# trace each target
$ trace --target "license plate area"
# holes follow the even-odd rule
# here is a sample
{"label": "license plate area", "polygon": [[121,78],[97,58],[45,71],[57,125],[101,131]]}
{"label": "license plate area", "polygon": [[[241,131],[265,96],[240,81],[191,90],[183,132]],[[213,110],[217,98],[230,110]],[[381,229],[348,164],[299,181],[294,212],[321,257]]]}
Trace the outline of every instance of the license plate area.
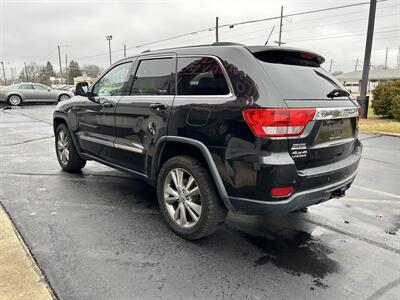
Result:
{"label": "license plate area", "polygon": [[354,135],[351,120],[349,117],[344,119],[322,120],[321,119],[321,123],[318,135],[315,144],[319,144],[338,140],[351,138],[355,136]]}

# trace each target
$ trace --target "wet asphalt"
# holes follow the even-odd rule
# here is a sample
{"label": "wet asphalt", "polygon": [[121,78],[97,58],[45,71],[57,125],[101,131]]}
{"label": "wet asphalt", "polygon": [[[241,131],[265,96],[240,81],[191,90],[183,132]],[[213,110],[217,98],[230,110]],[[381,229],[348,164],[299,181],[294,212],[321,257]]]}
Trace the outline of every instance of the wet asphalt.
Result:
{"label": "wet asphalt", "polygon": [[345,198],[332,200],[310,208],[308,213],[296,213],[283,218],[253,217],[230,214],[225,226],[214,235],[202,240],[191,242],[181,239],[168,230],[159,214],[154,189],[142,181],[94,162],[88,162],[82,174],[73,175],[61,171],[56,159],[51,121],[55,105],[32,105],[14,110],[0,110],[0,202],[12,219],[58,298],[63,299],[257,299],[400,299],[400,138],[380,135],[361,135],[364,151],[357,178]]}

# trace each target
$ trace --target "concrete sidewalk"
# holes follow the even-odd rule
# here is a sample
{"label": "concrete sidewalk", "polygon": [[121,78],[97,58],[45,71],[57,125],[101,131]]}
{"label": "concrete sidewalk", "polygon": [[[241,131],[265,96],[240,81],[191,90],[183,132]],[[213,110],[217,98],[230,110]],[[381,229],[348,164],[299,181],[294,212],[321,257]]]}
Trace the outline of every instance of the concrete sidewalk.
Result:
{"label": "concrete sidewalk", "polygon": [[30,299],[41,300],[54,299],[42,277],[40,271],[24,245],[17,232],[15,231],[11,222],[4,210],[0,206],[0,299],[14,300],[15,299]]}

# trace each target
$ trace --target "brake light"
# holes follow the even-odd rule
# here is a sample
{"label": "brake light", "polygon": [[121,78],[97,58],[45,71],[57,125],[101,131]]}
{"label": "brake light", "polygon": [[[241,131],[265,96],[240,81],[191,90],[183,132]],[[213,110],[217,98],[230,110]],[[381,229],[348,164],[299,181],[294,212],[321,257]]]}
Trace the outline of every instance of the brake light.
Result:
{"label": "brake light", "polygon": [[286,197],[291,195],[293,191],[293,188],[291,187],[286,187],[282,188],[272,188],[271,191],[271,195],[274,197]]}
{"label": "brake light", "polygon": [[316,110],[315,108],[278,109],[267,109],[258,108],[254,109],[246,109],[244,112],[244,118],[256,136],[277,137],[296,136],[302,134],[306,126],[314,117]]}

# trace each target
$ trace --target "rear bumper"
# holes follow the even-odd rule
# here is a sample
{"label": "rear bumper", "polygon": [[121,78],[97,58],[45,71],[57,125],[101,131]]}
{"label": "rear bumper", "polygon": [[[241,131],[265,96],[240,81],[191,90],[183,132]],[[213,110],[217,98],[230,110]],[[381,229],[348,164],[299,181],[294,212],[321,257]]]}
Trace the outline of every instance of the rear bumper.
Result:
{"label": "rear bumper", "polygon": [[229,197],[230,203],[234,209],[234,211],[246,214],[261,215],[270,215],[281,216],[300,209],[323,202],[336,197],[342,194],[349,188],[355,177],[357,172],[355,172],[343,180],[316,188],[299,192],[284,200],[278,201],[263,201],[243,198]]}

